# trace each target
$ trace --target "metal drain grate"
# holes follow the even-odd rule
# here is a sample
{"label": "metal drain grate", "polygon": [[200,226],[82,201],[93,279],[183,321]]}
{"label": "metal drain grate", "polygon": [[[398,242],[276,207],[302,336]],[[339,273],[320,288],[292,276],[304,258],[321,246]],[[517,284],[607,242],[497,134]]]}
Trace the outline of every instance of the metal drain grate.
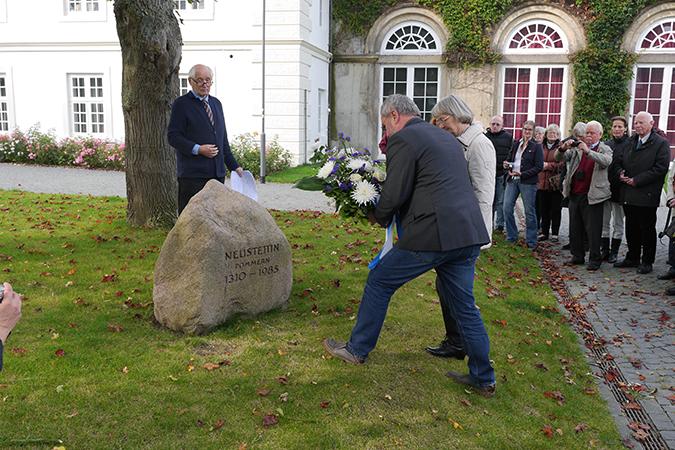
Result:
{"label": "metal drain grate", "polygon": [[[612,360],[608,360],[604,357],[609,353],[601,339],[588,320],[584,312],[577,309],[565,308],[568,314],[577,320],[571,321],[573,328],[584,340],[586,346],[595,357],[597,363],[604,376],[612,374],[612,382],[605,380],[606,384],[616,401],[623,406],[633,402],[639,405],[640,409],[632,409],[622,408],[626,418],[631,422],[636,422],[648,425],[650,429],[645,431],[646,437],[638,442],[647,450],[665,450],[670,449],[653,422],[637,399],[630,399],[617,383],[628,383],[618,365]],[[559,299],[570,301],[573,297],[563,280],[551,268],[552,263],[550,252],[540,251],[543,270]]]}

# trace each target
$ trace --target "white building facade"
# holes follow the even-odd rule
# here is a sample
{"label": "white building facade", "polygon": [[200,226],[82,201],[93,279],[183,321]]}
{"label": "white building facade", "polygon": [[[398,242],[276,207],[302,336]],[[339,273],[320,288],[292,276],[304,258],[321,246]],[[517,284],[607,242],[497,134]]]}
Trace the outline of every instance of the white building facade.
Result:
{"label": "white building facade", "polygon": [[[39,123],[42,131],[53,130],[58,137],[84,135],[124,141],[124,124],[121,101],[122,63],[113,10],[113,2],[104,0],[0,0],[0,134],[18,127],[24,130]],[[328,130],[329,48],[329,0],[281,0],[266,2],[265,91],[265,129],[268,141],[277,136],[281,145],[290,151],[296,163],[304,163],[311,154],[311,144],[318,138],[325,144]],[[262,96],[262,0],[243,2],[204,0],[198,3],[179,0],[174,2],[182,23],[181,94],[187,89],[187,73],[192,65],[199,63],[209,65],[214,71],[214,83],[211,93],[222,101],[229,136],[261,130]]]}

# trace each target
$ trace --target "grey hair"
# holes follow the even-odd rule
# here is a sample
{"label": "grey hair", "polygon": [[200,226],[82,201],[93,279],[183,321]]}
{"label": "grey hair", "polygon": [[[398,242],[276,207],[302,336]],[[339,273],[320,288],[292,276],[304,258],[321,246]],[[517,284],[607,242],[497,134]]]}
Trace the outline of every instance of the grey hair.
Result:
{"label": "grey hair", "polygon": [[521,126],[521,128],[523,128],[527,125],[531,125],[533,129],[533,133],[536,126],[536,123],[532,120],[526,120]]}
{"label": "grey hair", "polygon": [[640,111],[634,116],[636,117],[641,114],[646,115],[648,119],[649,122],[653,122],[653,115],[647,111]]}
{"label": "grey hair", "polygon": [[577,137],[584,137],[586,132],[586,124],[583,122],[577,122],[574,126],[572,131],[574,136]]}
{"label": "grey hair", "polygon": [[597,128],[599,131],[599,135],[600,133],[601,137],[604,131],[602,124],[600,122],[593,120],[594,121],[589,121],[586,125],[586,129],[587,129],[592,126]]}
{"label": "grey hair", "polygon": [[210,79],[211,78],[213,78],[213,73],[212,69],[208,66],[201,64],[197,64],[193,66],[192,66],[190,70],[189,69],[188,77],[194,79],[195,79],[195,76],[197,68],[202,67],[206,68],[208,70]]}
{"label": "grey hair", "polygon": [[412,99],[402,94],[392,94],[385,99],[381,107],[381,116],[384,117],[390,114],[394,111],[397,111],[400,115],[409,116],[420,116],[421,114],[419,109]]}
{"label": "grey hair", "polygon": [[544,134],[546,130],[545,128],[540,126],[536,126],[534,130],[534,133],[540,133]]}
{"label": "grey hair", "polygon": [[556,133],[559,139],[561,136],[561,131],[558,125],[554,123],[551,123],[546,129],[545,135],[546,133],[547,135],[549,131],[552,131]]}
{"label": "grey hair", "polygon": [[473,112],[465,102],[460,98],[454,95],[450,95],[441,100],[432,108],[431,112],[432,116],[436,118],[442,115],[446,115],[453,116],[459,123],[470,125],[473,121]]}

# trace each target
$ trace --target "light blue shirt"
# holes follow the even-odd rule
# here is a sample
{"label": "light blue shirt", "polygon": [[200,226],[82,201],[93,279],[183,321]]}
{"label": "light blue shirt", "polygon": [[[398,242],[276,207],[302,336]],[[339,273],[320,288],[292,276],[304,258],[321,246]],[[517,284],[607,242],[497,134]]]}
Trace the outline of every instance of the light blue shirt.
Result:
{"label": "light blue shirt", "polygon": [[[189,91],[198,99],[201,101],[207,100],[207,104],[209,96],[207,95],[203,97],[199,96],[194,90]],[[192,153],[194,155],[198,155],[200,144],[196,144],[193,146]]]}

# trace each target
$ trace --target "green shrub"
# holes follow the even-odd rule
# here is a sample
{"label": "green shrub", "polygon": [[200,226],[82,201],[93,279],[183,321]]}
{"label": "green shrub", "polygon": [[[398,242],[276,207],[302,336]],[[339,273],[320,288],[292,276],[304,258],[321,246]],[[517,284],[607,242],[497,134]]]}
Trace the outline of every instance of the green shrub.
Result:
{"label": "green shrub", "polygon": [[[249,170],[254,176],[258,177],[260,173],[260,153],[259,134],[255,132],[238,135],[230,142],[231,150],[236,160],[245,170]],[[276,137],[266,143],[266,174],[278,172],[289,168],[291,163],[291,156],[289,152],[280,145]]]}

